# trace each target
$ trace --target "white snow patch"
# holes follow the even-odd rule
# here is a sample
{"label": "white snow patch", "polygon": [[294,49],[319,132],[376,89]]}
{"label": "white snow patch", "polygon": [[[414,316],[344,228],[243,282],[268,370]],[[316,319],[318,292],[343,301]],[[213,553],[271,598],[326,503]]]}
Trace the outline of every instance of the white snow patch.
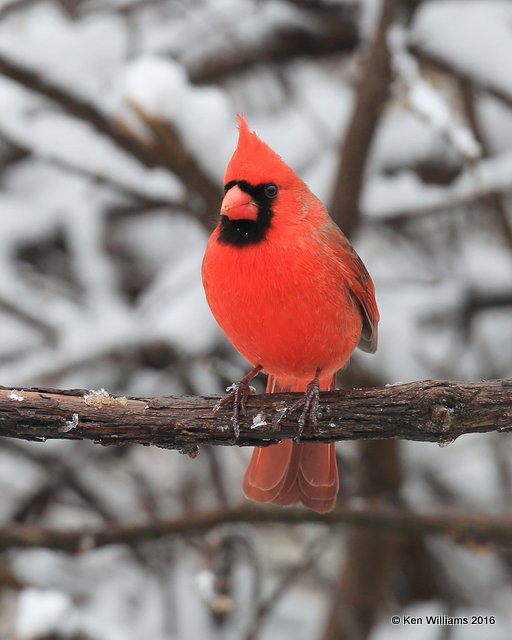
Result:
{"label": "white snow patch", "polygon": [[512,147],[512,113],[510,108],[492,96],[482,94],[476,99],[477,115],[481,127],[485,134],[488,149],[491,154],[499,154],[506,151]]}
{"label": "white snow patch", "polygon": [[[457,114],[457,110],[450,104],[446,95],[432,83],[426,80],[421,74],[417,60],[406,49],[406,32],[402,29],[395,27],[392,32],[391,43],[393,51],[393,63],[398,75],[400,83],[405,91],[403,102],[419,119],[424,121],[429,125],[430,133],[437,132],[459,155],[468,160],[474,160],[482,156],[481,146],[469,128],[461,122]],[[403,137],[399,136],[402,142]]]}
{"label": "white snow patch", "polygon": [[78,413],[73,413],[72,416],[71,420],[66,421],[64,426],[59,427],[58,431],[62,433],[66,433],[74,429],[78,426],[79,422],[79,417]]}
{"label": "white snow patch", "polygon": [[198,591],[202,599],[206,602],[208,602],[214,599],[216,595],[215,586],[215,575],[211,570],[207,569],[202,569],[196,574],[195,579],[195,583]]}
{"label": "white snow patch", "polygon": [[33,588],[23,590],[19,598],[16,625],[16,639],[21,640],[31,640],[52,635],[57,631],[64,618],[72,611],[72,602],[68,595],[60,591],[53,589],[46,590]]}
{"label": "white snow patch", "polygon": [[376,218],[402,214],[411,215],[429,210],[440,210],[462,206],[493,191],[510,193],[512,189],[510,178],[512,174],[512,151],[510,151],[480,161],[462,173],[447,187],[425,184],[413,173],[409,171],[390,177],[376,177],[368,181],[363,196],[363,210],[369,215]]}
{"label": "white snow patch", "polygon": [[136,59],[126,70],[122,89],[125,100],[139,107],[146,115],[162,119],[171,118],[178,115],[183,106],[182,100],[187,86],[187,80],[185,71],[181,65],[155,56],[145,56]]}
{"label": "white snow patch", "polygon": [[181,352],[187,355],[203,354],[217,342],[220,335],[220,331],[207,304],[201,280],[201,264],[204,251],[204,238],[202,231],[200,236],[196,233],[195,246],[191,243],[189,247],[190,254],[186,255],[177,263],[167,264],[162,268],[154,282],[148,287],[140,302],[140,318],[149,334],[155,339],[160,339],[171,344]]}
{"label": "white snow patch", "polygon": [[512,57],[512,32],[510,28],[512,17],[512,6],[508,0],[476,0],[469,2],[461,2],[457,0],[445,0],[441,2],[432,2],[422,3],[418,9],[412,29],[411,41],[422,49],[453,66],[469,77],[477,79],[483,86],[489,86],[512,95],[512,75],[510,71],[510,61]]}
{"label": "white snow patch", "polygon": [[[149,140],[153,137],[148,120],[157,120],[175,126],[182,137],[186,146],[199,160],[211,174],[221,180],[224,167],[232,153],[235,134],[234,119],[234,110],[223,91],[215,87],[198,87],[190,84],[183,67],[179,63],[153,55],[144,55],[136,60],[127,68],[118,90],[118,115],[138,134]],[[209,151],[216,149],[215,155]]]}
{"label": "white snow patch", "polygon": [[53,81],[65,87],[68,85],[73,87],[73,92],[93,100],[103,100],[110,94],[106,90],[126,54],[128,38],[122,19],[113,12],[88,13],[87,19],[70,19],[69,14],[56,5],[45,3],[37,3],[21,13],[19,9],[0,22],[0,49],[3,55],[31,68],[39,74],[50,77]]}
{"label": "white snow patch", "polygon": [[410,89],[408,96],[409,106],[421,117],[428,121],[434,129],[438,130],[462,156],[468,159],[478,159],[482,154],[481,147],[469,128],[454,120],[454,113],[438,91],[423,79],[417,79]]}
{"label": "white snow patch", "polygon": [[251,429],[254,429],[261,426],[266,426],[267,424],[262,414],[257,414],[253,419],[251,427]]}
{"label": "white snow patch", "polygon": [[103,388],[97,390],[91,390],[83,396],[84,401],[88,404],[92,404],[94,401],[106,399],[110,399],[111,397],[109,393]]}

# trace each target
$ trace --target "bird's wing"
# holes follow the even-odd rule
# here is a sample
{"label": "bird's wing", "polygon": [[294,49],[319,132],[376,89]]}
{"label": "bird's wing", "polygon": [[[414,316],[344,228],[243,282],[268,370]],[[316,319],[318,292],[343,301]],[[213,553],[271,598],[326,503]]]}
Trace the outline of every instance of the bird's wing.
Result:
{"label": "bird's wing", "polygon": [[342,232],[336,227],[337,235],[336,252],[341,265],[344,279],[353,297],[361,308],[363,320],[363,326],[360,340],[358,345],[361,350],[372,354],[377,350],[379,313],[376,302],[373,282],[367,270],[362,261]]}

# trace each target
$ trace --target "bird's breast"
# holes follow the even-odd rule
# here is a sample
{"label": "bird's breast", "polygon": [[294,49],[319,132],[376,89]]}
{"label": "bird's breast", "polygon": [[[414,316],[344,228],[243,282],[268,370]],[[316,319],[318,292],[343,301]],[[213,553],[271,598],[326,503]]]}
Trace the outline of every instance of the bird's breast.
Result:
{"label": "bird's breast", "polygon": [[208,245],[203,265],[203,279],[208,302],[217,321],[237,350],[253,365],[261,364],[268,373],[283,377],[291,375],[313,377],[317,367],[330,374],[344,366],[358,342],[361,333],[362,321],[359,310],[344,282],[341,266],[333,253],[313,240],[302,242],[300,246],[292,243],[273,243],[265,241],[254,247],[236,248],[217,242],[214,233]]}

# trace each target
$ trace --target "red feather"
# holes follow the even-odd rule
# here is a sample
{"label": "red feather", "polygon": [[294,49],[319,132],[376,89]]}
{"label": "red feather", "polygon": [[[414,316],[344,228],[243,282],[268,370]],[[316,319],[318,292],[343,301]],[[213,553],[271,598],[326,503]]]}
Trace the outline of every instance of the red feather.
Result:
{"label": "red feather", "polygon": [[[290,440],[285,440],[279,444],[265,448],[255,448],[243,480],[243,490],[247,498],[261,502],[270,502],[284,506],[288,506],[301,502],[306,506],[316,511],[323,512],[329,511],[335,506],[339,485],[335,443],[323,444],[308,443],[297,444]],[[267,385],[267,392],[293,391],[304,390],[300,382],[296,385],[282,387],[270,376]],[[334,377],[324,390],[331,390],[335,388]]]}

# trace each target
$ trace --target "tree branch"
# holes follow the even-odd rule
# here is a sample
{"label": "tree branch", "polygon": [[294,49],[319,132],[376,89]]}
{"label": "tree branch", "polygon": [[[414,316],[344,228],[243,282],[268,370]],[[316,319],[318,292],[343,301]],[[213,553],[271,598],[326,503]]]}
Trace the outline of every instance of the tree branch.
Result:
{"label": "tree branch", "polygon": [[[178,130],[170,123],[163,123],[161,129],[166,135],[159,138],[152,147],[118,124],[93,103],[56,83],[33,70],[0,54],[0,74],[18,83],[27,89],[47,98],[57,104],[66,112],[90,125],[100,134],[104,136],[148,168],[162,167],[176,174],[190,191],[199,195],[205,203],[205,210],[215,210],[219,204],[220,193],[213,182],[186,147]],[[158,121],[148,121],[152,126],[153,133],[157,133]],[[205,222],[203,215],[198,215],[199,219]]]}
{"label": "tree branch", "polygon": [[508,107],[512,107],[512,96],[506,89],[486,80],[483,76],[479,76],[476,72],[472,73],[469,69],[464,69],[458,66],[456,62],[447,58],[442,55],[430,50],[425,46],[418,42],[409,42],[408,48],[409,52],[413,55],[421,62],[437,69],[442,72],[446,73],[470,86],[476,91],[484,92],[498,100]]}
{"label": "tree branch", "polygon": [[[111,396],[104,391],[31,389],[19,391],[0,386],[0,436],[43,441],[47,439],[86,439],[102,444],[138,443],[191,452],[201,444],[235,445],[230,408],[214,411],[218,396],[188,396],[153,398],[131,398]],[[399,438],[442,443],[451,441],[463,434],[502,431],[512,428],[512,380],[492,380],[480,383],[428,381],[374,388],[322,393],[317,429],[304,432],[302,440],[320,442],[350,440]],[[236,443],[240,446],[266,446],[297,435],[297,416],[287,414],[283,407],[292,405],[298,394],[287,393],[252,396],[248,401],[248,414],[241,422],[240,436]]]}
{"label": "tree branch", "polygon": [[436,328],[443,328],[447,326],[454,326],[466,340],[469,339],[475,321],[482,312],[504,309],[512,307],[512,291],[492,291],[470,288],[465,292],[460,301],[455,307],[447,307],[429,314],[422,319],[422,324],[428,326]]}
{"label": "tree branch", "polygon": [[116,145],[141,162],[144,166],[151,167],[159,166],[158,160],[152,157],[151,153],[136,139],[128,135],[117,126],[115,122],[109,119],[97,106],[46,78],[35,71],[13,60],[2,54],[0,58],[0,74],[18,83],[27,89],[47,98],[60,106],[66,112],[88,123],[99,133],[113,141]]}
{"label": "tree branch", "polygon": [[283,64],[296,58],[305,56],[309,59],[351,53],[358,45],[360,41],[357,24],[357,6],[325,4],[321,8],[317,3],[293,1],[304,11],[304,24],[296,24],[282,25],[264,35],[255,43],[237,41],[233,34],[226,34],[225,45],[221,52],[207,51],[205,56],[187,67],[190,81],[197,84],[219,82],[229,75],[246,71],[257,65]]}
{"label": "tree branch", "polygon": [[86,166],[82,166],[78,163],[74,164],[67,159],[61,158],[57,154],[45,153],[22,142],[14,139],[7,133],[0,128],[0,139],[8,144],[15,152],[17,157],[25,158],[31,155],[47,163],[72,174],[85,176],[97,184],[107,185],[118,192],[125,195],[135,202],[135,206],[156,208],[165,207],[182,211],[193,212],[186,200],[175,200],[164,197],[155,197],[137,186],[122,182],[114,176],[97,172]]}
{"label": "tree branch", "polygon": [[341,161],[338,168],[332,199],[328,207],[332,217],[349,238],[356,226],[360,215],[360,201],[364,179],[364,174],[370,151],[383,111],[388,99],[390,85],[392,80],[391,57],[387,42],[388,31],[395,15],[396,0],[384,0],[378,26],[366,64],[352,114],[341,147]]}
{"label": "tree branch", "polygon": [[130,524],[112,523],[100,527],[69,530],[25,525],[0,527],[0,551],[12,548],[44,548],[76,553],[113,544],[136,545],[167,536],[184,536],[209,532],[220,525],[245,523],[260,527],[270,524],[283,524],[292,525],[304,523],[326,525],[344,524],[360,528],[394,532],[404,536],[429,535],[446,535],[458,542],[491,542],[509,545],[512,539],[512,516],[507,516],[443,513],[420,514],[371,504],[363,507],[342,506],[331,512],[322,514],[300,508],[251,507],[245,506],[199,512],[172,520],[157,520],[142,524]]}
{"label": "tree branch", "polygon": [[[393,75],[388,39],[388,33],[396,13],[397,0],[383,0],[380,4],[380,16],[362,74],[359,88],[351,117],[340,149],[341,157],[329,210],[332,216],[350,240],[361,222],[360,202],[365,180],[365,174],[373,143],[388,98]],[[395,536],[369,530],[350,534],[344,549],[345,559],[340,568],[339,580],[330,597],[330,609],[322,636],[322,640],[345,640],[356,636],[361,640],[367,638],[391,587],[393,573],[399,553],[399,542]],[[358,443],[358,458],[356,479],[359,494],[374,498],[385,491],[390,496],[398,496],[401,477],[398,441],[365,441]]]}

